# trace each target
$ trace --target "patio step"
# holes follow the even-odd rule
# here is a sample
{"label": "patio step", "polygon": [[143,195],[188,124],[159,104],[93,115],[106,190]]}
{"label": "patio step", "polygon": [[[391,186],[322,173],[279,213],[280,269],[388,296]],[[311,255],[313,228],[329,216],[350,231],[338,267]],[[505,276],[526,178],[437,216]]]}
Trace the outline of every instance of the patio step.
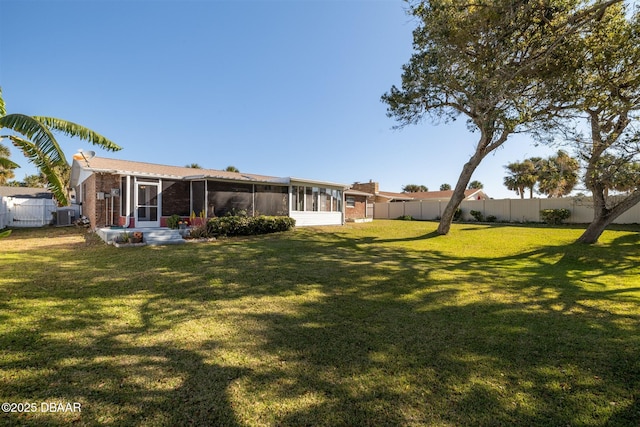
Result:
{"label": "patio step", "polygon": [[152,229],[154,230],[143,231],[143,241],[149,245],[183,244],[186,242],[180,234],[179,230],[169,229]]}
{"label": "patio step", "polygon": [[143,232],[143,241],[148,245],[157,245],[180,244],[186,243],[180,234],[179,230],[164,228],[130,228],[126,229],[122,228],[102,228],[95,231],[107,244],[113,244],[114,240],[125,232],[131,234],[137,231]]}

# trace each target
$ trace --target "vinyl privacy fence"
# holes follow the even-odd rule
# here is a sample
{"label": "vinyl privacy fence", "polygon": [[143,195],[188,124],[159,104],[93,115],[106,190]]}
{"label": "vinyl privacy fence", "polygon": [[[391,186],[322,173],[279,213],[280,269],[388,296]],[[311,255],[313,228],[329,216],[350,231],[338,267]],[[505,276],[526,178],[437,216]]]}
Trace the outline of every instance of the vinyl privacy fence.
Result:
{"label": "vinyl privacy fence", "polygon": [[[583,197],[577,198],[521,199],[510,199],[467,201],[462,202],[460,207],[462,211],[462,220],[474,220],[470,213],[473,210],[481,212],[485,218],[493,216],[500,222],[541,222],[540,211],[546,209],[567,209],[571,212],[571,216],[563,222],[570,223],[590,223],[593,219],[594,211],[592,198]],[[410,216],[415,219],[426,220],[434,220],[440,218],[448,202],[444,201],[421,200],[421,201],[383,203],[374,203],[374,219],[393,219],[403,216]],[[640,223],[640,204],[638,204],[613,221],[618,224],[627,224]]]}
{"label": "vinyl privacy fence", "polygon": [[40,227],[46,225],[51,224],[53,220],[53,213],[57,208],[55,201],[50,199],[30,198],[0,197],[0,229],[7,227]]}

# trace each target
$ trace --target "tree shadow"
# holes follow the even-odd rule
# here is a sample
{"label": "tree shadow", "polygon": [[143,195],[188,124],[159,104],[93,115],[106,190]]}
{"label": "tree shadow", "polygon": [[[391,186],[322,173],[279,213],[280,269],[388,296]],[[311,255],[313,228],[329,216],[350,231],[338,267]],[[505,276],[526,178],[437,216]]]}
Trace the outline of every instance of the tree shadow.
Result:
{"label": "tree shadow", "polygon": [[[88,270],[79,281],[67,274],[64,286],[50,280],[50,264],[34,253],[15,263],[31,270],[27,283],[5,282],[0,295],[9,325],[0,330],[0,371],[23,374],[0,379],[0,395],[13,399],[83,401],[82,415],[42,414],[1,419],[25,425],[62,425],[73,421],[89,424],[140,425],[574,425],[587,424],[630,425],[639,420],[637,391],[640,387],[638,286],[632,285],[640,254],[632,236],[612,240],[611,247],[625,247],[624,253],[580,245],[548,246],[509,256],[454,257],[429,245],[417,250],[387,243],[411,242],[425,235],[376,240],[375,236],[353,239],[340,232],[301,232],[185,247],[144,249],[144,269],[133,269],[140,259],[104,248],[75,253],[73,272]],[[613,275],[627,280],[616,288],[603,281]],[[30,301],[46,303],[30,314]],[[17,321],[20,317],[36,321],[26,326]],[[191,332],[177,337],[179,327]]]}

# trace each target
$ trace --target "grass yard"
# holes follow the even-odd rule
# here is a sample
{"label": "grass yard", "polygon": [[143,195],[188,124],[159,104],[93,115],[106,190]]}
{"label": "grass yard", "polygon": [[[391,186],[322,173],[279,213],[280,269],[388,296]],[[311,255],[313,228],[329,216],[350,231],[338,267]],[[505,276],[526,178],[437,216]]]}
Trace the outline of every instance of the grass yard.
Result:
{"label": "grass yard", "polygon": [[[88,239],[77,229],[14,230],[0,245],[0,402],[37,403],[35,413],[0,413],[0,425],[99,425],[174,426],[178,425],[263,426],[636,426],[640,424],[640,236],[637,231],[607,231],[594,247],[571,244],[582,233],[580,229],[456,224],[448,237],[434,237],[435,222],[377,221],[367,224],[301,229],[276,235],[174,246],[119,249]],[[42,402],[81,403],[81,412],[42,412]]]}

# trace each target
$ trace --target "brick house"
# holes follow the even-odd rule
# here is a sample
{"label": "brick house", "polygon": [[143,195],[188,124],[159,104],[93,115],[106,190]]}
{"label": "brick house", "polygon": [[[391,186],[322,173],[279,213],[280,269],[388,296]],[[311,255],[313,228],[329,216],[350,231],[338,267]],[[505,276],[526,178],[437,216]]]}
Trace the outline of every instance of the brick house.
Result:
{"label": "brick house", "polygon": [[148,227],[164,227],[169,216],[176,214],[186,219],[193,214],[208,218],[236,211],[242,211],[248,215],[280,215],[294,217],[298,226],[313,225],[340,225],[344,223],[344,192],[348,185],[289,177],[284,178],[207,169],[198,169],[95,157],[87,160],[74,158],[71,175],[71,185],[76,194],[76,201],[81,205],[81,213],[89,219],[92,227],[97,228],[112,225],[141,228]]}

